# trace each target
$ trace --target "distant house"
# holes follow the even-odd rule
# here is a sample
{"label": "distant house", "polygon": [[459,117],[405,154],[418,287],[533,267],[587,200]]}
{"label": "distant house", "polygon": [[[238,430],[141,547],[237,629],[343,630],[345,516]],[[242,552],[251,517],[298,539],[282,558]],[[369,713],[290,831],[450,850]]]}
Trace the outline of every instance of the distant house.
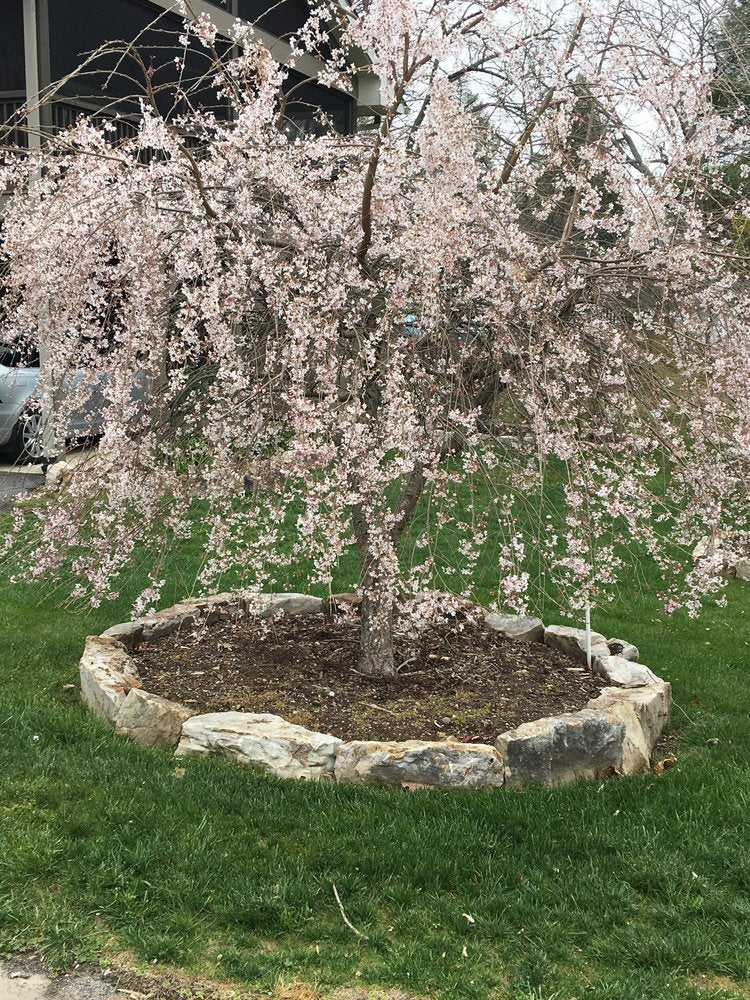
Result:
{"label": "distant house", "polygon": [[[178,68],[174,58],[180,54],[178,39],[184,26],[172,0],[37,0],[2,0],[2,29],[0,33],[0,124],[28,103],[33,110],[36,96],[52,83],[67,78],[81,63],[86,55],[107,41],[138,39],[139,58],[147,66],[155,84],[163,86],[158,99],[164,111],[173,106],[172,82],[177,83]],[[321,63],[311,55],[304,55],[289,72],[287,87],[292,92],[285,110],[288,130],[308,132],[331,126],[343,134],[355,133],[360,123],[377,121],[380,110],[380,91],[377,78],[365,67],[357,77],[354,96],[316,83]],[[36,144],[40,135],[71,125],[82,112],[116,115],[118,131],[127,135],[133,107],[128,101],[134,91],[131,83],[119,75],[110,75],[116,60],[100,58],[82,75],[69,80],[54,96],[54,100],[30,112],[27,130],[15,130],[5,141]],[[282,64],[289,58],[290,49],[286,39],[306,21],[310,10],[307,0],[228,0],[220,2],[190,0],[195,14],[208,13],[221,34],[216,44],[221,53],[231,53],[230,30],[237,17],[253,23],[257,36]],[[186,60],[185,74],[196,78],[206,71],[205,54],[193,45]],[[206,86],[197,98],[222,113],[213,88]],[[119,68],[124,74],[142,75],[142,68],[127,60]],[[320,124],[322,112],[328,125]]]}

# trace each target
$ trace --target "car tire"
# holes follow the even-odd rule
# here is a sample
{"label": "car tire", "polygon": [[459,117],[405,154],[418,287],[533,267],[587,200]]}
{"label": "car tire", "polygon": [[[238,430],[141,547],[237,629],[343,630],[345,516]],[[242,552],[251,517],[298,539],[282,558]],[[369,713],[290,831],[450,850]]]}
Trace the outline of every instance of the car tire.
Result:
{"label": "car tire", "polygon": [[10,441],[10,450],[15,460],[25,464],[40,463],[43,458],[42,417],[40,410],[29,409],[20,416],[14,428]]}

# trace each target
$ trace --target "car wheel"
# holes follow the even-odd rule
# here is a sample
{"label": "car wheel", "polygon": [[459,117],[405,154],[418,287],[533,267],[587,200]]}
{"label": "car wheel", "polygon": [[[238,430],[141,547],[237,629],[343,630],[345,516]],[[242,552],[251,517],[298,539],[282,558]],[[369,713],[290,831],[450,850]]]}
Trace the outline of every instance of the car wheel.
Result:
{"label": "car wheel", "polygon": [[40,411],[30,410],[21,415],[16,423],[11,441],[11,448],[16,458],[22,462],[33,463],[41,461],[44,456],[42,425],[42,416]]}

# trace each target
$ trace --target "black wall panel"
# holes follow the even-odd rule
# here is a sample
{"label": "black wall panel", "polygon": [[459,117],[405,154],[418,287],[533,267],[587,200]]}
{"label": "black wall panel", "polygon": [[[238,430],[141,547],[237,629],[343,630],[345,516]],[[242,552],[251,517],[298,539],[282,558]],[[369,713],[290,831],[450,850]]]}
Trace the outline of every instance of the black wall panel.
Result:
{"label": "black wall panel", "polygon": [[[184,55],[178,39],[183,33],[183,19],[139,0],[77,0],[72,12],[69,0],[49,0],[50,73],[53,80],[60,79],[81,63],[87,54],[95,50],[105,41],[135,42],[133,54],[120,61],[120,55],[112,53],[100,56],[67,89],[67,96],[91,99],[101,105],[113,101],[123,101],[145,88],[144,66],[157,93],[157,102],[162,113],[181,110],[175,103],[175,91],[180,75],[174,57]],[[194,39],[186,54],[183,80],[191,84],[206,75],[210,67],[209,53]],[[213,85],[207,80],[191,97],[196,102],[221,112],[223,106],[218,104]],[[124,112],[131,108],[126,102],[120,110]],[[226,51],[227,45],[216,45]]]}
{"label": "black wall panel", "polygon": [[[40,31],[40,40],[49,39],[49,51],[41,53],[40,65],[53,82],[67,76],[106,41],[136,42],[137,52],[123,58],[113,53],[97,56],[80,75],[69,81],[58,96],[52,119],[56,126],[69,124],[79,112],[78,103],[91,110],[99,108],[126,116],[138,110],[132,99],[135,92],[144,92],[144,65],[157,92],[157,101],[162,114],[178,113],[184,108],[174,100],[179,75],[174,56],[185,54],[178,41],[184,30],[181,17],[141,0],[39,0],[48,10],[47,30]],[[351,97],[307,83],[296,91],[286,108],[291,131],[318,132],[324,127],[319,119],[321,109],[340,133],[355,131],[357,106]],[[0,0],[0,92],[24,90],[23,0]],[[240,15],[281,38],[299,29],[309,15],[307,0],[283,0],[279,4],[265,0],[238,0]],[[190,82],[206,77],[210,64],[207,51],[193,38],[187,51],[183,79]],[[192,95],[193,101],[224,115],[227,107],[217,99],[215,87],[207,77]],[[287,87],[301,83],[302,77],[292,70]],[[221,55],[229,51],[228,42],[216,41]],[[215,5],[231,12],[233,4]]]}
{"label": "black wall panel", "polygon": [[23,27],[23,13],[22,0],[0,0],[0,91],[23,91],[25,86]]}

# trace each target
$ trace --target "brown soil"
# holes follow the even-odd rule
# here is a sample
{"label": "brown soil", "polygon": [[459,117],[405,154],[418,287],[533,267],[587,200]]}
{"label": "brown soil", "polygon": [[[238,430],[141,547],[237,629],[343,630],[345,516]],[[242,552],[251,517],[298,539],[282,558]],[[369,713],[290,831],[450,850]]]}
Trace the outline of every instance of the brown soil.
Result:
{"label": "brown soil", "polygon": [[540,717],[578,710],[606,684],[573,659],[541,644],[511,641],[479,624],[466,620],[458,631],[454,619],[432,626],[416,638],[396,636],[396,662],[402,665],[398,678],[377,681],[357,673],[359,629],[357,620],[334,620],[321,614],[277,619],[271,624],[225,618],[196,630],[184,630],[141,645],[136,651],[138,668],[145,689],[203,713],[227,711],[266,712],[280,715],[289,721],[345,739],[400,740],[453,738],[466,742],[493,742],[499,733]]}

